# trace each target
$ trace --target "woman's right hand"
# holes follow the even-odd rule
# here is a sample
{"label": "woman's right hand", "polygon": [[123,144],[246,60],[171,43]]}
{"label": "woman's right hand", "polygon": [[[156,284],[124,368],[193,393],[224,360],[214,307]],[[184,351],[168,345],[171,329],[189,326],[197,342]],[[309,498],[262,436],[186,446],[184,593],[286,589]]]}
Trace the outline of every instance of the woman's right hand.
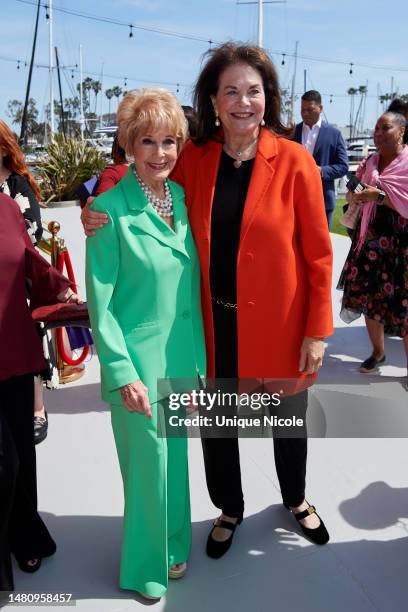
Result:
{"label": "woman's right hand", "polygon": [[120,388],[122,402],[129,412],[138,412],[145,415],[150,419],[152,418],[151,406],[149,400],[148,393],[148,389],[139,379]]}
{"label": "woman's right hand", "polygon": [[86,236],[94,236],[96,230],[102,227],[108,222],[108,218],[106,214],[90,210],[90,205],[95,198],[88,197],[86,204],[82,210],[80,219],[83,225]]}

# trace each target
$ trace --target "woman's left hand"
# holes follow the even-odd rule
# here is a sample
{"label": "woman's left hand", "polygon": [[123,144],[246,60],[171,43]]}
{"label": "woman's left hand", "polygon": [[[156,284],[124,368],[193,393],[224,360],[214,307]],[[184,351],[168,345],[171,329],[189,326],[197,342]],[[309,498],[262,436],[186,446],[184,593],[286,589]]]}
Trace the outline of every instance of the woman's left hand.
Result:
{"label": "woman's left hand", "polygon": [[324,342],[321,338],[309,337],[305,337],[301,347],[300,356],[299,371],[309,374],[317,373],[321,366],[322,365],[325,348]]}
{"label": "woman's left hand", "polygon": [[81,305],[85,303],[85,300],[83,299],[75,293],[73,292],[71,288],[68,288],[57,295],[57,299],[59,302],[66,303],[76,304]]}
{"label": "woman's left hand", "polygon": [[375,187],[366,184],[364,190],[360,192],[352,194],[352,199],[353,203],[358,204],[364,204],[370,201],[376,201],[380,190]]}

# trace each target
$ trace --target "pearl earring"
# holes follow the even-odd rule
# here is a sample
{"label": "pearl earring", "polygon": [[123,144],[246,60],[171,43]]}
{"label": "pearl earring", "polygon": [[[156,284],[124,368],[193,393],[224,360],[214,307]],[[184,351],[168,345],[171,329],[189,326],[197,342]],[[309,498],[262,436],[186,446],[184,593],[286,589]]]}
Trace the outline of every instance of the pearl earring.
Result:
{"label": "pearl earring", "polygon": [[263,128],[265,125],[265,121],[266,120],[262,119],[260,124]]}
{"label": "pearl earring", "polygon": [[220,125],[220,121],[217,113],[216,112],[215,125],[217,127],[221,126]]}

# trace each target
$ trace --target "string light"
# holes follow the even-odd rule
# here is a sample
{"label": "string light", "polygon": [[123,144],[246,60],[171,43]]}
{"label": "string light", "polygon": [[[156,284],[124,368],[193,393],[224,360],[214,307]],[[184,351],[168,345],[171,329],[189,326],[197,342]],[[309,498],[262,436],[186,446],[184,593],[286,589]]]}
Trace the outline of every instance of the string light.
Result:
{"label": "string light", "polygon": [[[85,19],[101,22],[133,29],[138,29],[168,36],[201,42],[208,43],[210,46],[215,43],[220,44],[225,41],[216,41],[196,35],[147,26],[140,24],[130,24],[112,19],[107,17],[82,12],[68,9],[55,5],[53,10]],[[349,74],[353,74],[353,67],[358,66],[364,68],[375,69],[379,70],[408,72],[408,66],[396,66],[378,65],[355,62],[350,62],[346,60],[338,60],[297,54],[297,58],[299,59],[350,66]],[[267,49],[271,54],[291,57],[295,57],[294,53],[277,50]],[[21,3],[36,6],[38,1],[32,0],[15,0]],[[41,5],[48,9],[48,4]]]}
{"label": "string light", "polygon": [[132,38],[133,37],[133,33],[132,28],[133,30],[133,25],[129,25],[130,30],[129,34],[129,38]]}
{"label": "string light", "polygon": [[284,66],[285,64],[285,58],[286,54],[284,53],[282,54],[282,58],[281,65]]}
{"label": "string light", "polygon": [[[54,6],[54,11],[58,11],[62,13],[71,15],[94,21],[96,21],[129,28],[130,24],[110,18],[100,15],[96,15],[65,8],[58,6]],[[200,42],[209,43],[208,39],[197,35],[173,31],[161,28],[156,28],[140,24],[132,24],[132,29],[138,29],[168,36],[172,36],[178,38],[192,40]],[[18,2],[25,4],[37,6],[37,2],[33,0],[15,0]]]}

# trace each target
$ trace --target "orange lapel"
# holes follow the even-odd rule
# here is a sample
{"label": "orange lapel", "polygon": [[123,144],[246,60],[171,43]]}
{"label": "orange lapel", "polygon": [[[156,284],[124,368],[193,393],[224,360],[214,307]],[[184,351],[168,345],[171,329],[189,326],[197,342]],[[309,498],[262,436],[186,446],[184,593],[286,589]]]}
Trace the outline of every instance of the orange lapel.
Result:
{"label": "orange lapel", "polygon": [[242,241],[254,217],[257,208],[269,187],[275,171],[270,164],[270,160],[275,157],[278,153],[277,137],[266,129],[261,129],[261,134],[252,174],[245,203],[244,211],[242,221],[240,239]]}

